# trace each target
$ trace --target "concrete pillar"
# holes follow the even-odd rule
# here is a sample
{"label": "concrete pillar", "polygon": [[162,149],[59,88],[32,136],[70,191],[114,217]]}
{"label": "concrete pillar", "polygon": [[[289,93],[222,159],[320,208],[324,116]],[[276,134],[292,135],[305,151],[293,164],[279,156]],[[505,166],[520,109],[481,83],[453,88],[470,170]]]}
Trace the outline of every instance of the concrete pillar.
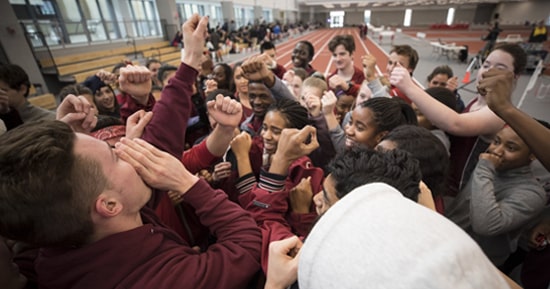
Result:
{"label": "concrete pillar", "polygon": [[279,21],[281,24],[285,22],[284,21],[283,17],[281,17],[281,10],[277,8],[273,8],[272,10],[273,20],[275,21]]}
{"label": "concrete pillar", "polygon": [[259,21],[259,20],[263,18],[263,10],[261,6],[254,6],[254,15],[255,23]]}
{"label": "concrete pillar", "polygon": [[180,28],[180,19],[177,7],[175,1],[156,0],[157,8],[159,16],[162,22],[166,23],[166,30],[163,32],[166,33],[165,38],[169,40],[173,37]]}
{"label": "concrete pillar", "polygon": [[[0,1],[0,11],[2,11],[2,17],[0,17],[0,42],[10,63],[21,66],[29,76],[30,82],[41,85],[43,92],[49,92],[46,83],[27,40],[26,40],[23,28],[19,25],[18,20],[13,9],[8,1]],[[57,91],[53,91],[53,93],[57,93]]]}
{"label": "concrete pillar", "polygon": [[221,3],[222,13],[224,18],[224,22],[228,22],[228,25],[231,20],[235,20],[234,7],[233,2],[231,1],[222,1]]}

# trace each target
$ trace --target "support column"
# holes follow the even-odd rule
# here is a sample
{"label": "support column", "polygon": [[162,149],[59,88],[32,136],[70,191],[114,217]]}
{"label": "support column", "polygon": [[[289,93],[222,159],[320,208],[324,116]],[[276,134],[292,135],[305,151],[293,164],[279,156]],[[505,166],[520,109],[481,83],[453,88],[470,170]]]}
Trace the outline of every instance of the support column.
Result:
{"label": "support column", "polygon": [[159,16],[162,22],[166,23],[165,31],[166,35],[165,34],[165,39],[171,40],[171,39],[176,33],[176,32],[180,30],[180,16],[175,1],[156,0],[157,8]]}
{"label": "support column", "polygon": [[264,18],[263,17],[263,10],[261,6],[254,6],[254,15],[255,23],[260,24],[260,19]]}
{"label": "support column", "polygon": [[234,7],[233,2],[231,1],[222,1],[221,4],[222,12],[224,20],[224,22],[229,24],[231,20],[235,20]]}

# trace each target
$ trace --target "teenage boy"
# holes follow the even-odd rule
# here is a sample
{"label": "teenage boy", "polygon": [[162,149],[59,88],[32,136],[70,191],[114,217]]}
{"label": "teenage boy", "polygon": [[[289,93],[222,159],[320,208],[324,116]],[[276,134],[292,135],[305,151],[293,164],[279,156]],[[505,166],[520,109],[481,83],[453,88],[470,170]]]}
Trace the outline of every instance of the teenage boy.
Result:
{"label": "teenage boy", "polygon": [[[372,54],[364,55],[362,60],[366,79],[368,82],[368,86],[373,93],[374,97],[380,96],[397,97],[404,99],[407,103],[411,104],[413,102],[398,89],[392,85],[389,86],[389,92],[387,92],[387,88],[379,79],[375,72],[376,59]],[[396,45],[391,49],[386,69],[385,76],[387,80],[396,66],[401,66],[407,69],[411,76],[418,63],[419,59],[417,51],[409,45]]]}
{"label": "teenage boy", "polygon": [[334,91],[337,96],[344,95],[351,95],[356,97],[362,83],[366,79],[362,70],[354,66],[353,61],[353,54],[355,50],[355,43],[352,35],[337,35],[329,42],[328,47],[332,54],[333,60],[337,69],[329,75],[327,79],[329,87]]}

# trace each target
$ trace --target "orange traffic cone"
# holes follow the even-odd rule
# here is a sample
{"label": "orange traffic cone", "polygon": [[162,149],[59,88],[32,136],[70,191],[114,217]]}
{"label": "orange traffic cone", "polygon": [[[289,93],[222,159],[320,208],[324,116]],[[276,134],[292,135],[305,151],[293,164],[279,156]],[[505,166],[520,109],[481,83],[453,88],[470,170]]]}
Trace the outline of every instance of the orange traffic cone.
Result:
{"label": "orange traffic cone", "polygon": [[466,72],[462,81],[462,83],[466,83],[470,82],[470,73],[471,75],[470,71],[466,71]]}

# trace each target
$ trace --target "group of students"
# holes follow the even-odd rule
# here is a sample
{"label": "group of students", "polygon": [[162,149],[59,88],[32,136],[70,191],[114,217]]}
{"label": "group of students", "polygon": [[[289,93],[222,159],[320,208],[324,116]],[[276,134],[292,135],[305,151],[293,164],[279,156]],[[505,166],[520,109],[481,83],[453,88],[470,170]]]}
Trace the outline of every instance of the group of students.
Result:
{"label": "group of students", "polygon": [[[269,42],[262,44],[261,53],[233,66],[212,62],[204,52],[208,18],[194,15],[182,27],[184,47],[181,66],[170,68],[153,61],[144,66],[121,66],[115,73],[99,72],[72,90],[67,89],[55,114],[32,106],[25,100],[29,85],[27,74],[15,65],[0,68],[0,116],[9,127],[0,137],[0,235],[7,240],[0,243],[1,288],[179,288],[357,288],[367,286],[377,288],[518,288],[506,275],[506,266],[524,236],[529,245],[522,277],[526,289],[548,285],[549,248],[545,245],[550,236],[546,191],[532,169],[535,158],[543,164],[542,177],[550,167],[550,157],[544,150],[550,143],[550,130],[513,106],[510,99],[517,78],[525,66],[526,55],[518,45],[503,44],[490,53],[477,75],[478,96],[464,108],[456,89],[456,78],[447,66],[438,67],[427,78],[430,87],[425,91],[413,82],[412,75],[419,59],[415,50],[407,45],[396,45],[390,52],[386,75],[376,75],[376,59],[371,55],[362,56],[362,69],[353,65],[355,43],[351,35],[338,35],[328,43],[336,68],[326,79],[310,65],[315,51],[310,41],[299,41],[291,54],[294,68],[288,71],[275,62],[276,48]],[[12,255],[24,277],[10,269]],[[153,86],[161,86],[160,95],[154,96]]]}

